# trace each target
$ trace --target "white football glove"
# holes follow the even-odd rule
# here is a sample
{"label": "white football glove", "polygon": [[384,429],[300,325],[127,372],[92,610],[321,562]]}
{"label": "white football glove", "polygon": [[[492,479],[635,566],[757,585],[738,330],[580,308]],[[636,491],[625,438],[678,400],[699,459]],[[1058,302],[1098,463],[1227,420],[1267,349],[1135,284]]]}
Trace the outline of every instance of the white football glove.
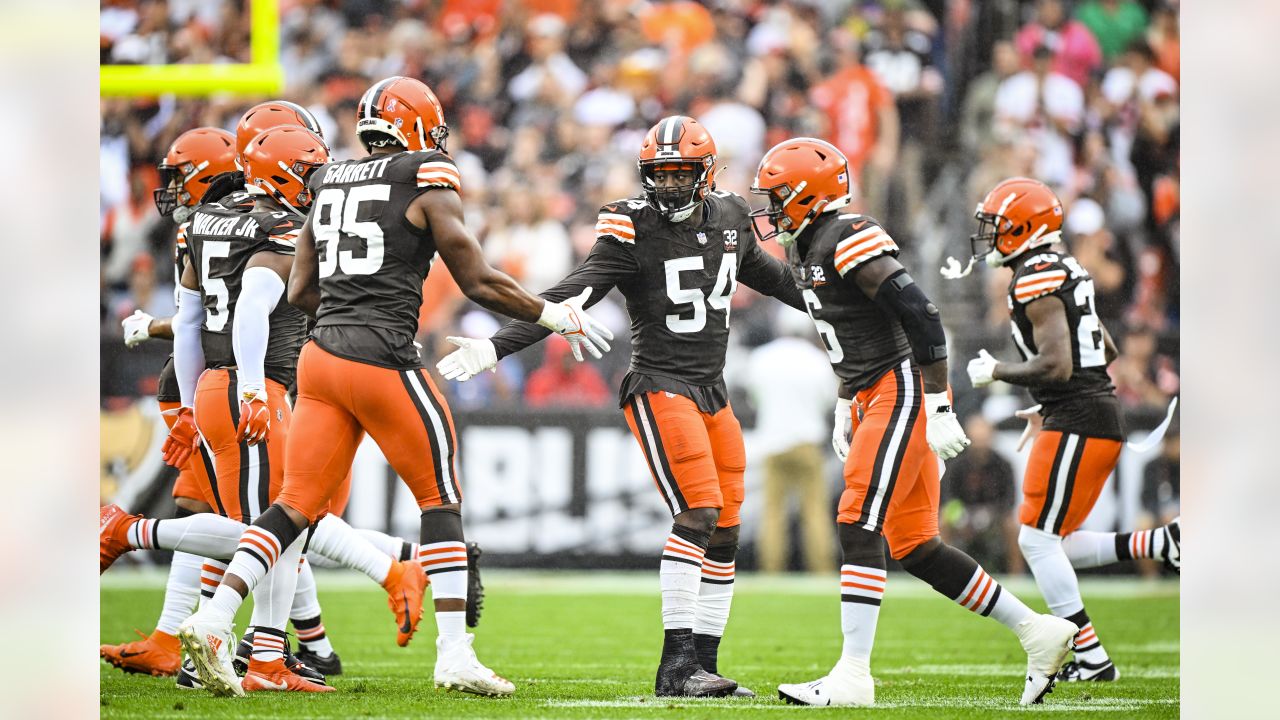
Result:
{"label": "white football glove", "polygon": [[834,421],[832,439],[832,444],[838,458],[843,462],[847,460],[851,442],[853,420],[852,413],[852,401],[848,399],[838,398],[834,413]]}
{"label": "white football glove", "polygon": [[154,317],[139,309],[131,315],[122,320],[123,334],[126,347],[132,349],[137,345],[149,339],[149,326]]}
{"label": "white football glove", "polygon": [[1028,442],[1034,439],[1041,429],[1043,425],[1043,418],[1041,414],[1042,405],[1038,404],[1029,408],[1015,411],[1015,416],[1028,422],[1019,440],[1015,451],[1020,452]]}
{"label": "white football glove", "polygon": [[444,379],[464,382],[484,371],[496,372],[497,357],[495,347],[489,339],[477,339],[450,336],[445,339],[459,348],[440,360],[436,367]]}
{"label": "white football glove", "polygon": [[602,353],[610,350],[609,340],[613,339],[613,334],[606,326],[589,316],[583,309],[583,304],[591,296],[592,288],[587,287],[580,295],[560,303],[546,302],[537,323],[560,334],[569,341],[574,358],[581,362],[583,358],[582,351],[583,347],[596,359],[602,358]]}
{"label": "white football glove", "polygon": [[978,388],[991,384],[994,380],[993,373],[998,361],[985,350],[981,349],[977,358],[972,359],[966,367],[973,387]]}
{"label": "white football glove", "polygon": [[927,415],[926,437],[931,450],[942,460],[949,460],[959,455],[970,443],[952,409],[948,394],[944,392],[925,394],[924,398]]}

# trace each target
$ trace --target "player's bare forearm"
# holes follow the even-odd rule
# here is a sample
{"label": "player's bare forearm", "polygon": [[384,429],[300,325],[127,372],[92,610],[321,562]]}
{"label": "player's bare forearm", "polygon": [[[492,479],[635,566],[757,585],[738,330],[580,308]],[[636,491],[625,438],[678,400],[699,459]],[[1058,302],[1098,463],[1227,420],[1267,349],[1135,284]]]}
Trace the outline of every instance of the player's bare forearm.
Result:
{"label": "player's bare forearm", "polygon": [[307,314],[311,318],[315,318],[320,304],[321,296],[319,285],[318,264],[312,231],[309,217],[298,237],[295,254],[287,279],[287,299],[290,304]]}
{"label": "player's bare forearm", "polygon": [[148,336],[153,339],[173,339],[172,322],[172,317],[167,317],[163,318],[153,318],[148,325]]}
{"label": "player's bare forearm", "polygon": [[406,218],[417,227],[430,228],[440,255],[463,294],[486,309],[520,320],[536,322],[540,317],[545,301],[527,291],[507,275],[491,267],[484,258],[479,242],[464,224],[462,207],[458,194],[450,190],[434,190],[422,194],[412,202],[406,212]]}
{"label": "player's bare forearm", "polygon": [[1109,333],[1104,326],[1102,330],[1104,344],[1105,360],[1108,365],[1118,358],[1118,349]]}
{"label": "player's bare forearm", "polygon": [[1027,386],[1061,383],[1070,379],[1073,367],[1069,330],[1064,306],[1060,298],[1051,295],[1034,300],[1026,307],[1027,316],[1033,326],[1033,333],[1037,354],[1027,361],[1012,363],[1000,362],[995,365],[992,376],[996,380]]}
{"label": "player's bare forearm", "polygon": [[948,364],[945,359],[921,366],[925,392],[930,394],[942,392],[946,392],[948,388]]}

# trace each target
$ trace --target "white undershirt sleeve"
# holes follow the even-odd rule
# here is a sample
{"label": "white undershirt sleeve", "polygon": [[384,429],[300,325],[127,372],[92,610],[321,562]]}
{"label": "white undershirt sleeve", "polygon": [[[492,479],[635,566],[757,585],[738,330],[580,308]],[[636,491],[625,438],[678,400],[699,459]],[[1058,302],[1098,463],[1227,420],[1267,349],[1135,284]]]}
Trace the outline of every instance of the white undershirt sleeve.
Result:
{"label": "white undershirt sleeve", "polygon": [[241,283],[241,292],[237,300],[232,331],[232,344],[239,375],[239,393],[265,390],[265,372],[264,365],[270,329],[269,317],[285,292],[284,280],[273,270],[266,267],[251,267],[244,272]]}

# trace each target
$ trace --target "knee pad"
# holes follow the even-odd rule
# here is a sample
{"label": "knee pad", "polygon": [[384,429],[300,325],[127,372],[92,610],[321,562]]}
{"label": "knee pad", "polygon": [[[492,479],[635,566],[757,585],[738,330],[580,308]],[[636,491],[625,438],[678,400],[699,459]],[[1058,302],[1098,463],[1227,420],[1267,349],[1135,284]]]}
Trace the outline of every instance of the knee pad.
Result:
{"label": "knee pad", "polygon": [[848,523],[838,523],[838,531],[842,554],[842,563],[882,569],[886,567],[883,539],[879,534],[857,525]]}
{"label": "knee pad", "polygon": [[457,542],[462,540],[464,536],[460,510],[445,508],[432,508],[421,512],[421,524],[420,541],[422,545],[443,542]]}
{"label": "knee pad", "polygon": [[1060,551],[1062,538],[1054,534],[1025,525],[1021,525],[1018,539],[1018,544],[1025,558],[1029,559]]}

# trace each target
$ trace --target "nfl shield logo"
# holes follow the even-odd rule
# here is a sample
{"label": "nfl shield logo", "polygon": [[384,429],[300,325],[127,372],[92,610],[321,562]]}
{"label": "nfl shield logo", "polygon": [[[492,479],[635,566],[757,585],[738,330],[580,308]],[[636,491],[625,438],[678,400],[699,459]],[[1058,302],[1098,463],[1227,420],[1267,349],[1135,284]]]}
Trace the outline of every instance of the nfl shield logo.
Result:
{"label": "nfl shield logo", "polygon": [[696,236],[699,244],[705,245],[707,242],[707,238],[705,232],[697,232]]}
{"label": "nfl shield logo", "polygon": [[843,183],[847,182],[847,173],[840,173],[837,177],[837,181]]}

